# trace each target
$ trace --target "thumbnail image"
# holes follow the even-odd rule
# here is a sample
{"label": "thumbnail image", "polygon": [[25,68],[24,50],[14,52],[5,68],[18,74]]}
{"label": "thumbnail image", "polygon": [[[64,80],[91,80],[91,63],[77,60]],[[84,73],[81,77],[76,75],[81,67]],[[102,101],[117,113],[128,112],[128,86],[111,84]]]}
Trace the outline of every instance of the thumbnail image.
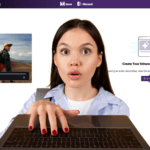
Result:
{"label": "thumbnail image", "polygon": [[0,34],[0,83],[32,83],[32,41],[32,34]]}

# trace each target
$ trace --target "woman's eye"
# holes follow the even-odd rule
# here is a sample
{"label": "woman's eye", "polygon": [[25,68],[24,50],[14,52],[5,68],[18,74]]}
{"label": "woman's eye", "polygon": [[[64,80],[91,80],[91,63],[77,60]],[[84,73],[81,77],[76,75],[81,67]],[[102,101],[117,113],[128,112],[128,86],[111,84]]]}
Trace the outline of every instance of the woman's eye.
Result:
{"label": "woman's eye", "polygon": [[[68,53],[68,50],[64,49],[60,51],[62,52],[60,53],[66,54]],[[64,52],[65,53],[63,53],[63,52]]]}
{"label": "woman's eye", "polygon": [[[85,50],[82,50],[86,52],[83,54],[89,54],[91,52],[89,49],[83,49]],[[88,52],[89,50],[89,53]]]}
{"label": "woman's eye", "polygon": [[[65,55],[69,53],[69,51],[70,50],[65,49],[61,50],[61,52],[64,56]],[[81,52],[85,52],[82,54],[88,54],[92,51],[91,50],[87,49],[85,49]]]}

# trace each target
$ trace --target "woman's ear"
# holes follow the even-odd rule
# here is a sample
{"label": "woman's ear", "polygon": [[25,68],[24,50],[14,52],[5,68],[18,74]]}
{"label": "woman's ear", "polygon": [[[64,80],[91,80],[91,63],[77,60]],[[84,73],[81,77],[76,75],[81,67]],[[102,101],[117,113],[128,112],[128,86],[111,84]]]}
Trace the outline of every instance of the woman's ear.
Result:
{"label": "woman's ear", "polygon": [[102,58],[103,52],[101,52],[98,56],[98,60],[97,67],[99,67],[100,66],[102,62]]}

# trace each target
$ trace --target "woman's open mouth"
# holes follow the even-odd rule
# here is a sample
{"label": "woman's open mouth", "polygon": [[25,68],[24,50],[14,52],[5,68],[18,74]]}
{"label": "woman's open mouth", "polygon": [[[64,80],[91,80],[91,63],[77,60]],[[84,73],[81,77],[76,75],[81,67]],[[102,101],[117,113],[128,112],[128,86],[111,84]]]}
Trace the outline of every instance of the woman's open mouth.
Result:
{"label": "woman's open mouth", "polygon": [[81,75],[79,74],[70,74],[69,76],[72,80],[76,80],[80,78]]}
{"label": "woman's open mouth", "polygon": [[81,73],[77,70],[73,70],[68,73],[69,77],[73,80],[76,80],[80,78],[81,77]]}

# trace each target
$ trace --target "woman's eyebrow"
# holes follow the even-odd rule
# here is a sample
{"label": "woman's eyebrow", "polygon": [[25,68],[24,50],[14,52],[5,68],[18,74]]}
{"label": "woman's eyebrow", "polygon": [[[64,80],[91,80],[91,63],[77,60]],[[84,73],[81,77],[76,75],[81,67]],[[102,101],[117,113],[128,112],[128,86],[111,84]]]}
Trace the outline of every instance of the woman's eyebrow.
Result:
{"label": "woman's eyebrow", "polygon": [[62,45],[70,47],[69,45],[65,43],[61,43],[58,47]]}
{"label": "woman's eyebrow", "polygon": [[85,45],[89,45],[93,47],[95,47],[90,43],[85,43],[80,46],[80,47],[87,46]]}
{"label": "woman's eyebrow", "polygon": [[[80,47],[87,46],[85,45],[89,45],[93,47],[95,47],[90,43],[85,43],[80,46]],[[72,47],[70,46],[69,45],[65,43],[61,43],[59,46],[63,45],[65,46]]]}

